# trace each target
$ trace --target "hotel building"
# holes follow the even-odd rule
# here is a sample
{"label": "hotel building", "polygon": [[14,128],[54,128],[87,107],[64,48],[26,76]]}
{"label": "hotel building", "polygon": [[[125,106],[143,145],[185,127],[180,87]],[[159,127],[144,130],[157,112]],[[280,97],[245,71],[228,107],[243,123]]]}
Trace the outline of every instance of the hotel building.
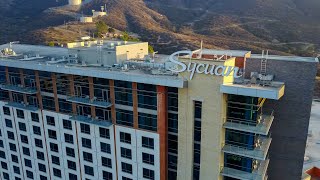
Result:
{"label": "hotel building", "polygon": [[[301,177],[316,70],[318,60],[314,58],[264,55],[253,54],[249,51],[217,50],[204,49],[177,56],[156,55],[152,58],[148,56],[148,43],[100,42],[94,46],[89,44],[71,49],[52,47],[25,45],[2,45],[0,57],[0,179],[34,179],[45,180],[49,179],[92,180],[100,179],[109,180],[236,180],[297,180]],[[183,64],[187,69],[182,72]]]}

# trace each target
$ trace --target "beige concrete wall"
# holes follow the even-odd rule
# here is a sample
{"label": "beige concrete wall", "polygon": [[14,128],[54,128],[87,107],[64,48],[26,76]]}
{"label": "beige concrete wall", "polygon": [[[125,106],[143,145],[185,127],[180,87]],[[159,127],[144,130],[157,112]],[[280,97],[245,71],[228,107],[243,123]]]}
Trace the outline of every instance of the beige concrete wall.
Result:
{"label": "beige concrete wall", "polygon": [[[222,143],[224,142],[225,134],[223,127],[224,119],[226,112],[226,96],[220,93],[220,85],[224,81],[233,81],[233,76],[231,73],[230,77],[226,77],[202,74],[195,74],[192,80],[188,82],[188,88],[179,89],[179,115],[178,126],[179,130],[178,139],[178,180],[193,180],[193,148],[194,116],[194,107],[193,100],[202,101],[202,123],[201,132],[202,130],[201,139],[201,157],[200,180],[218,180],[223,178],[220,175],[220,170],[223,163]],[[235,62],[234,58],[226,61],[195,61],[199,63],[230,66],[234,66]],[[189,72],[184,72],[179,75],[188,79],[190,75]]]}
{"label": "beige concrete wall", "polygon": [[141,43],[129,44],[118,46],[116,46],[117,62],[120,63],[128,59],[137,58],[139,59],[144,58],[145,55],[148,55],[148,43],[146,42]]}
{"label": "beige concrete wall", "polygon": [[80,22],[86,23],[90,23],[93,22],[93,18],[91,17],[80,17]]}

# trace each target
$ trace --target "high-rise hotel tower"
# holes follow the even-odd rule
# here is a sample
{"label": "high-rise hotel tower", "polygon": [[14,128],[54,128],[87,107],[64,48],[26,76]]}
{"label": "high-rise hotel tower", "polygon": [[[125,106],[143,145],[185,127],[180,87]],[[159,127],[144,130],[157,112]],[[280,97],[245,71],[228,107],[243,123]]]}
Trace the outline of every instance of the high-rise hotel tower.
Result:
{"label": "high-rise hotel tower", "polygon": [[317,64],[318,60],[313,58],[261,55],[253,55],[250,51],[214,50],[203,49],[194,51],[185,51],[168,56],[164,55],[148,56],[148,43],[110,42],[100,42],[91,44],[87,42],[82,45],[71,49],[28,45],[2,45],[0,56],[0,179],[7,180],[29,179],[50,180],[62,179],[105,180],[229,180],[233,179],[248,180],[299,180],[301,176]]}

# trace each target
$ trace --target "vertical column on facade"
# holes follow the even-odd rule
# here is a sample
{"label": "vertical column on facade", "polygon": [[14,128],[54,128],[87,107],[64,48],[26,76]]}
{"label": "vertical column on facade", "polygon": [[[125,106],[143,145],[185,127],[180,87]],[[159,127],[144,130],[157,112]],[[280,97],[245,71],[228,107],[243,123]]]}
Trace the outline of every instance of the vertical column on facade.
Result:
{"label": "vertical column on facade", "polygon": [[[94,88],[93,77],[88,77],[89,87],[89,94],[90,100],[93,100],[94,98]],[[95,106],[91,106],[91,114],[92,118],[95,118],[96,116]]]}
{"label": "vertical column on facade", "polygon": [[111,113],[112,123],[115,124],[116,124],[116,118],[115,103],[115,93],[114,80],[109,80],[110,96],[110,101],[112,105],[111,108]]}
{"label": "vertical column on facade", "polygon": [[167,178],[167,167],[168,155],[167,151],[168,133],[167,108],[167,88],[163,86],[157,86],[157,113],[158,127],[158,131],[160,142],[160,180],[166,180]]}
{"label": "vertical column on facade", "polygon": [[132,92],[133,108],[133,125],[135,129],[138,129],[138,95],[137,84],[138,83],[134,82],[132,84]]}
{"label": "vertical column on facade", "polygon": [[39,71],[35,71],[36,89],[37,87],[37,97],[40,110],[41,109],[43,109],[42,99],[41,92],[40,80],[39,75]]}
{"label": "vertical column on facade", "polygon": [[[21,84],[24,88],[25,87],[25,83],[24,78],[23,69],[19,69],[20,78]],[[23,94],[23,99],[25,104],[27,104],[28,100],[27,102],[27,95],[25,94]]]}
{"label": "vertical column on facade", "polygon": [[[7,67],[5,67],[6,79],[7,84],[10,84],[9,70],[9,68]],[[9,91],[9,97],[10,101],[13,101],[13,98],[12,93],[13,92]]]}
{"label": "vertical column on facade", "polygon": [[[75,95],[74,86],[74,79],[73,75],[68,75],[69,85],[70,96],[74,96]],[[76,103],[72,102],[72,111],[75,116],[77,114]]]}
{"label": "vertical column on facade", "polygon": [[57,83],[56,75],[55,73],[51,73],[52,83],[53,91],[54,95],[55,109],[58,114],[59,112],[59,104],[57,92],[57,86],[56,81]]}

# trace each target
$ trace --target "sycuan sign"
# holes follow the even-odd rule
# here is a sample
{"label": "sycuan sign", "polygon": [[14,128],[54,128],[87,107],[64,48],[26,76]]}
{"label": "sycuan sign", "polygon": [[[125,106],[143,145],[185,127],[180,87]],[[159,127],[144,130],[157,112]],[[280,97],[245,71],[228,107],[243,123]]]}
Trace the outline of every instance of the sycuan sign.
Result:
{"label": "sycuan sign", "polygon": [[219,66],[207,64],[192,62],[190,61],[188,65],[180,61],[174,57],[180,54],[186,54],[190,55],[191,58],[192,56],[192,51],[186,51],[188,50],[184,51],[179,51],[174,53],[170,55],[169,60],[173,63],[179,66],[178,67],[177,69],[169,69],[173,72],[180,73],[186,71],[190,72],[190,79],[191,81],[195,73],[202,74],[207,74],[219,76],[229,76],[233,71],[233,74],[234,78],[238,78],[242,76],[237,74],[239,73],[239,67],[229,66],[223,66],[219,65]]}

